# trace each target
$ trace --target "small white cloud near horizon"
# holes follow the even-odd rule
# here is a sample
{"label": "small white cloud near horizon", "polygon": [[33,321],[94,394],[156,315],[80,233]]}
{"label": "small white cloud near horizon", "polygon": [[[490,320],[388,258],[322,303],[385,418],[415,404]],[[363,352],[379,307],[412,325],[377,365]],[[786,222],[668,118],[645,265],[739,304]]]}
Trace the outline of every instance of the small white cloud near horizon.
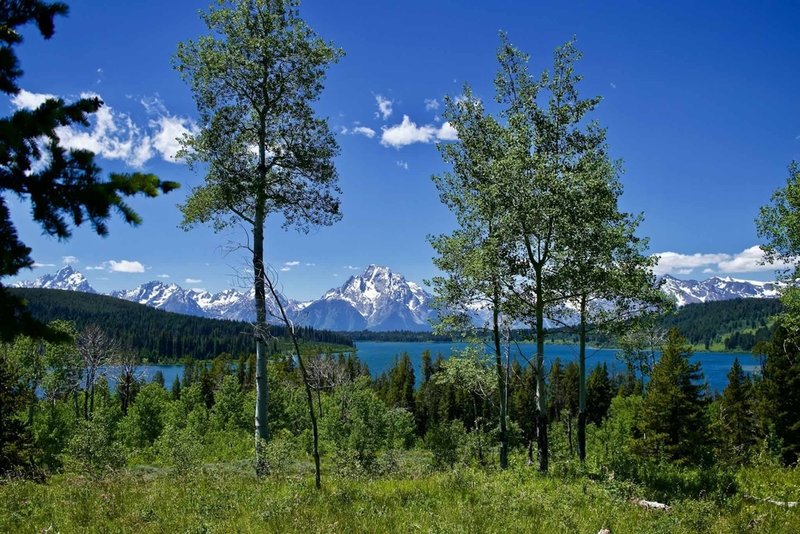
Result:
{"label": "small white cloud near horizon", "polygon": [[458,139],[456,130],[447,121],[439,127],[430,124],[419,126],[410,119],[408,115],[403,115],[402,123],[388,127],[383,127],[381,139],[380,143],[384,146],[398,149],[416,143],[430,143],[438,140],[447,141],[454,141]]}
{"label": "small white cloud near horizon", "polygon": [[170,278],[170,275],[168,274],[160,274],[156,276],[159,278],[165,279]]}
{"label": "small white cloud near horizon", "polygon": [[108,268],[111,272],[128,273],[141,273],[145,272],[145,268],[143,264],[138,261],[126,260],[108,260]]}
{"label": "small white cloud near horizon", "polygon": [[293,261],[288,261],[284,263],[285,266],[289,266],[291,267],[300,265],[301,262],[297,260],[291,260]]}
{"label": "small white cloud near horizon", "polygon": [[342,267],[347,270],[358,271],[362,269],[359,267],[354,266],[350,265],[346,265],[346,266]]}
{"label": "small white cloud near horizon", "polygon": [[381,118],[384,120],[388,119],[392,115],[393,109],[393,101],[379,94],[374,96],[378,107],[378,111],[374,113],[376,118]]}
{"label": "small white cloud near horizon", "polygon": [[658,275],[674,274],[687,275],[700,268],[703,274],[730,274],[764,272],[776,271],[786,268],[788,264],[781,262],[770,264],[764,264],[764,251],[756,244],[736,254],[722,253],[705,253],[685,254],[668,251],[654,254],[660,258],[653,272]]}
{"label": "small white cloud near horizon", "polygon": [[282,272],[286,272],[291,271],[291,268],[287,266],[284,266],[280,268],[281,273]]}
{"label": "small white cloud near horizon", "polygon": [[438,110],[440,106],[440,104],[438,100],[434,98],[432,99],[425,99],[424,102],[426,111],[434,110]]}
{"label": "small white cloud near horizon", "polygon": [[197,284],[202,283],[202,280],[200,279],[190,278],[186,278],[185,281],[185,283],[190,284]]}
{"label": "small white cloud near horizon", "polygon": [[77,257],[70,255],[66,256],[62,256],[62,263],[66,265],[71,265],[79,263],[79,261]]}
{"label": "small white cloud near horizon", "polygon": [[35,269],[37,268],[50,267],[54,267],[57,265],[50,263],[43,263],[35,262],[30,266]]}

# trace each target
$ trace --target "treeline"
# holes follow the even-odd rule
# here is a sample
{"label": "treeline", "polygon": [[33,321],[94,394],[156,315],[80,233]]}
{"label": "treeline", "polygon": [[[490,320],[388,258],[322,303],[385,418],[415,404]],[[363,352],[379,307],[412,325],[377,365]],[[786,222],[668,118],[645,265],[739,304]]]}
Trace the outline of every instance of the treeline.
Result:
{"label": "treeline", "polygon": [[[101,325],[105,332],[122,346],[135,352],[139,358],[155,362],[164,361],[175,361],[188,357],[196,359],[211,359],[222,353],[237,354],[248,354],[254,351],[253,325],[244,322],[204,318],[156,310],[147,306],[107,296],[77,292],[47,289],[11,289],[12,293],[25,299],[34,318],[46,323],[56,320],[68,320],[74,323],[78,332],[91,325]],[[298,327],[297,332],[302,341],[352,347],[352,340],[344,334],[315,330],[309,327]],[[284,326],[270,326],[270,332],[276,339],[271,343],[282,347],[287,336]]]}
{"label": "treeline", "polygon": [[448,334],[438,334],[431,331],[381,331],[377,332],[366,330],[355,332],[350,332],[346,333],[355,341],[395,342],[451,342],[455,340],[453,336]]}

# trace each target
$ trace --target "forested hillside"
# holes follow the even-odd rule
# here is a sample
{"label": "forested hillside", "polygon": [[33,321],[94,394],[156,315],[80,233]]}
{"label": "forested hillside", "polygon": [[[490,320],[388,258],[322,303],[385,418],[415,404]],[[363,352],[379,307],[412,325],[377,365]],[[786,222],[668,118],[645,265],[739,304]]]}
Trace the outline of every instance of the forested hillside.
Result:
{"label": "forested hillside", "polygon": [[[248,354],[254,351],[252,325],[242,322],[203,318],[161,311],[142,305],[107,296],[68,291],[44,289],[12,289],[12,293],[27,300],[29,309],[34,317],[44,322],[62,319],[74,322],[79,330],[93,324],[99,325],[123,346],[137,351],[140,357],[155,361],[167,361],[190,357],[196,359],[210,359],[224,352],[234,355]],[[302,340],[352,346],[352,342],[347,335],[301,327],[298,331]],[[272,326],[269,331],[276,337],[275,344],[281,344],[286,335],[284,327]]]}
{"label": "forested hillside", "polygon": [[774,316],[782,311],[781,301],[774,299],[735,299],[733,300],[691,304],[682,307],[676,314],[665,317],[662,324],[666,328],[675,327],[692,345],[704,345],[708,348],[715,344],[723,344],[727,350],[751,350],[758,341],[768,341],[771,337],[771,327]]}

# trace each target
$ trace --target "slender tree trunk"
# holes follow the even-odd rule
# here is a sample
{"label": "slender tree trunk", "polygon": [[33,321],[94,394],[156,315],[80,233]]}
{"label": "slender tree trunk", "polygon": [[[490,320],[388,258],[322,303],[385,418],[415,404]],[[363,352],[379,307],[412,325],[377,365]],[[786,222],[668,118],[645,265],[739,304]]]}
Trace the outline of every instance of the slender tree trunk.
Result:
{"label": "slender tree trunk", "polygon": [[269,441],[268,410],[269,397],[267,375],[267,348],[265,342],[267,330],[265,278],[266,274],[264,264],[264,225],[265,221],[264,204],[259,197],[253,231],[254,242],[253,247],[253,263],[256,315],[256,396],[255,419],[255,431],[257,470],[259,475],[264,474],[265,468],[263,464],[262,450],[263,442]]}
{"label": "slender tree trunk", "polygon": [[586,314],[587,300],[585,295],[582,295],[580,301],[579,351],[579,393],[578,428],[577,432],[579,457],[581,462],[585,462],[586,456],[586,355],[586,323],[587,319]]}
{"label": "slender tree trunk", "polygon": [[307,402],[312,428],[312,450],[315,466],[315,488],[321,489],[321,466],[319,448],[319,441],[317,417],[314,409],[313,394],[308,375],[301,354],[298,340],[293,327],[286,314],[284,308],[272,283],[265,279],[264,282],[269,285],[269,290],[276,302],[287,330],[290,334],[294,347],[306,392]]}
{"label": "slender tree trunk", "polygon": [[484,460],[482,446],[481,433],[479,425],[479,419],[477,403],[475,394],[472,394],[473,408],[475,416],[475,420],[474,422],[477,441],[478,455],[479,462],[482,466],[484,464]]}
{"label": "slender tree trunk", "polygon": [[568,436],[568,441],[570,456],[574,455],[573,431],[573,427],[571,414],[568,412],[566,423]]}
{"label": "slender tree trunk", "polygon": [[545,381],[544,350],[544,309],[541,266],[536,271],[536,305],[535,309],[536,321],[537,348],[536,359],[536,387],[537,409],[536,419],[537,427],[537,441],[539,468],[540,472],[547,472],[549,463],[548,436],[548,428]]}
{"label": "slender tree trunk", "polygon": [[[505,470],[508,465],[508,439],[506,423],[507,417],[507,397],[506,392],[507,384],[505,378],[506,373],[503,368],[501,347],[500,342],[499,315],[497,298],[493,304],[493,331],[496,361],[496,366],[498,385],[498,391],[500,398],[500,467]],[[495,285],[495,295],[499,290],[496,283]]]}

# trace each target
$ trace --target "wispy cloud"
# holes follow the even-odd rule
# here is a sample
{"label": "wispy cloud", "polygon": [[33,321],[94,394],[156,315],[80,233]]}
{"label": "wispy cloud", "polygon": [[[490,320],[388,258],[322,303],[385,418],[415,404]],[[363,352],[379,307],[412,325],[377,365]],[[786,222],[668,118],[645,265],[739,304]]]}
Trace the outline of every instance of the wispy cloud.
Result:
{"label": "wispy cloud", "polygon": [[410,119],[408,115],[404,115],[401,123],[390,127],[384,127],[382,131],[381,144],[388,147],[392,147],[398,149],[416,143],[430,143],[438,140],[449,141],[454,141],[458,139],[456,130],[447,121],[439,127],[430,124],[419,126]]}
{"label": "wispy cloud", "polygon": [[614,82],[610,82],[610,86],[612,89],[616,89],[617,87],[617,86]]}
{"label": "wispy cloud", "polygon": [[200,279],[190,278],[186,278],[185,281],[185,283],[190,284],[197,284],[202,283],[202,280]]}
{"label": "wispy cloud", "polygon": [[396,161],[396,165],[400,168],[406,170],[408,170],[409,167],[407,162],[401,160],[397,160],[399,161]]}
{"label": "wispy cloud", "polygon": [[[198,131],[197,125],[190,119],[169,114],[161,99],[157,96],[140,99],[140,103],[151,117],[146,125],[137,124],[129,114],[117,110],[106,103],[90,117],[90,126],[86,128],[74,126],[57,127],[56,132],[63,146],[69,149],[81,149],[88,150],[105,159],[122,161],[134,168],[140,168],[157,155],[167,162],[178,163],[176,156],[181,144],[176,140],[186,134],[191,135]],[[34,109],[54,95],[23,90],[11,99],[12,105],[18,109]],[[99,94],[92,92],[83,92],[81,98],[103,98]]]}
{"label": "wispy cloud", "polygon": [[49,263],[43,263],[35,262],[32,264],[32,268],[54,267],[55,267],[55,264]]}
{"label": "wispy cloud", "polygon": [[159,278],[166,279],[170,278],[170,275],[168,274],[160,274],[156,276]]}
{"label": "wispy cloud", "polygon": [[438,100],[434,98],[435,99],[425,99],[424,102],[426,111],[427,110],[438,110],[440,106],[440,104]]}
{"label": "wispy cloud", "polygon": [[786,263],[764,264],[764,251],[757,245],[748,248],[736,254],[720,253],[705,253],[685,254],[668,251],[654,254],[660,258],[658,264],[653,271],[658,275],[671,274],[689,275],[696,270],[701,270],[703,274],[725,274],[775,271],[787,267]]}
{"label": "wispy cloud", "polygon": [[393,101],[379,94],[374,96],[378,107],[378,111],[374,113],[376,118],[381,118],[384,120],[388,119],[392,115],[393,109]]}
{"label": "wispy cloud", "polygon": [[347,270],[357,271],[361,270],[361,268],[356,266],[348,265],[343,267],[343,268]]}
{"label": "wispy cloud", "polygon": [[71,265],[79,263],[79,261],[77,257],[70,255],[66,256],[62,256],[62,263],[66,265]]}

